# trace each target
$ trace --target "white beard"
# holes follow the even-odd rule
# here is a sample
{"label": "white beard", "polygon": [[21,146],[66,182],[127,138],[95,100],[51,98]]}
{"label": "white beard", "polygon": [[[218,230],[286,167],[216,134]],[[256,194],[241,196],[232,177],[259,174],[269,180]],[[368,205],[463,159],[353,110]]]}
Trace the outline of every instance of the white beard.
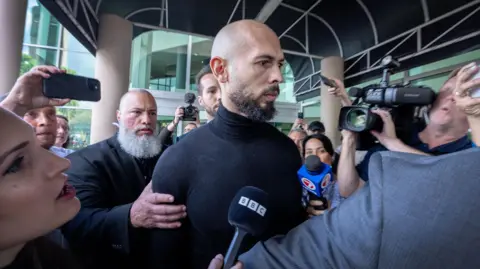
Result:
{"label": "white beard", "polygon": [[137,158],[143,158],[143,159],[155,157],[161,152],[162,146],[161,142],[158,137],[156,131],[154,135],[150,135],[136,136],[135,131],[129,130],[120,123],[118,134],[118,140],[122,149],[129,154]]}

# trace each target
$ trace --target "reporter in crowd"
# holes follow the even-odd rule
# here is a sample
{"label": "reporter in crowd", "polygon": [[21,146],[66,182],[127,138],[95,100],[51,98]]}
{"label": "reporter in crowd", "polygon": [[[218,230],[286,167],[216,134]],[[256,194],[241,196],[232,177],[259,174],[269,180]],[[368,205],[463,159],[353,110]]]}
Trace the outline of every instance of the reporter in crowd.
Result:
{"label": "reporter in crowd", "polygon": [[110,138],[77,151],[67,156],[72,164],[67,173],[70,181],[75,187],[82,206],[79,214],[62,229],[74,253],[87,269],[101,268],[145,268],[145,255],[148,251],[148,228],[174,229],[180,227],[180,220],[186,216],[184,205],[171,205],[175,198],[168,194],[153,193],[150,182],[155,165],[162,151],[165,139],[170,131],[169,127],[162,130],[160,135],[156,136],[157,106],[154,97],[146,90],[130,90],[121,99],[117,115],[120,130]]}
{"label": "reporter in crowd", "polygon": [[62,72],[58,69],[53,67],[39,66],[26,73],[18,79],[6,99],[0,103],[0,171],[0,268],[10,269],[23,268],[49,268],[68,269],[79,268],[71,255],[44,236],[74,217],[80,209],[80,203],[75,197],[75,191],[66,183],[67,179],[64,173],[70,165],[68,160],[61,158],[44,148],[31,126],[20,118],[24,116],[27,111],[37,110],[48,106],[65,105],[69,100],[48,99],[42,95],[41,80],[49,77],[51,73]]}
{"label": "reporter in crowd", "polygon": [[[311,219],[300,225],[284,236],[277,236],[260,243],[240,257],[235,269],[294,268],[409,268],[413,269],[436,268],[480,268],[480,257],[477,252],[480,247],[480,235],[477,230],[480,225],[480,216],[474,213],[480,211],[480,201],[477,196],[480,189],[478,162],[480,148],[471,149],[435,157],[418,154],[387,151],[373,155],[370,162],[370,179],[369,183],[335,209],[323,215]],[[472,141],[480,141],[480,100],[469,96],[471,90],[480,87],[480,79],[474,80],[469,79],[479,68],[472,69],[473,65],[461,68],[452,90],[457,109],[466,114],[472,129]],[[211,261],[209,269],[222,269],[222,256],[218,255]],[[452,188],[462,195],[450,195],[444,191]]]}
{"label": "reporter in crowd", "polygon": [[[337,165],[338,161],[335,161],[337,157],[335,153],[330,139],[326,136],[322,134],[313,134],[305,138],[302,143],[302,155],[304,160],[311,155],[316,155],[322,163],[332,166],[332,170],[335,177],[336,175]],[[335,178],[327,187],[324,192],[325,196],[329,203],[328,205],[328,209],[332,209],[339,205],[342,200]],[[307,212],[310,218],[311,217],[323,214],[326,210],[316,210],[314,207],[323,205],[322,201],[318,200],[312,200],[308,199],[308,193],[304,189],[303,194],[303,199],[308,202]]]}
{"label": "reporter in crowd", "polygon": [[373,112],[380,116],[384,124],[382,132],[371,132],[377,139],[380,143],[369,150],[360,164],[355,167],[356,138],[355,134],[347,130],[342,131],[342,150],[339,161],[338,182],[341,195],[347,197],[369,180],[369,165],[370,159],[373,153],[386,150],[425,155],[439,155],[446,154],[471,148],[472,146],[471,142],[467,135],[469,127],[465,112],[455,106],[453,91],[457,82],[459,70],[455,70],[449,77],[440,90],[436,99],[429,112],[429,122],[423,130],[418,126],[414,126],[416,130],[408,141],[401,141],[396,135],[395,126],[389,112],[382,110],[374,110]]}

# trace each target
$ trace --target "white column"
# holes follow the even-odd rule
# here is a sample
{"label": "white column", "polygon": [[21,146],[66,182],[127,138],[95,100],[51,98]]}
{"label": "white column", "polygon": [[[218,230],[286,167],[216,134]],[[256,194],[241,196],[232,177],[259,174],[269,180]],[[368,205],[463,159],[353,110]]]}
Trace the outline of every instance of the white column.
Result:
{"label": "white column", "polygon": [[128,91],[129,83],[129,75],[131,56],[131,51],[133,32],[133,28],[132,23],[118,16],[109,14],[103,14],[100,19],[96,56],[95,77],[101,81],[101,100],[93,105],[91,121],[91,133],[90,142],[95,143],[110,137],[115,133],[117,128],[111,124],[116,121],[116,113],[122,95]]}
{"label": "white column", "polygon": [[[322,83],[321,90],[321,120],[324,125],[326,130],[326,134],[330,139],[335,147],[340,145],[340,133],[338,130],[338,123],[339,113],[341,108],[341,104],[339,99],[333,96],[328,93],[328,87]],[[344,62],[342,58],[335,56],[324,58],[321,62],[321,71],[324,76],[331,78],[335,78],[343,81],[344,77]]]}
{"label": "white column", "polygon": [[6,93],[11,89],[19,75],[21,59],[22,48],[27,6],[27,0],[0,0],[0,82],[0,94]]}

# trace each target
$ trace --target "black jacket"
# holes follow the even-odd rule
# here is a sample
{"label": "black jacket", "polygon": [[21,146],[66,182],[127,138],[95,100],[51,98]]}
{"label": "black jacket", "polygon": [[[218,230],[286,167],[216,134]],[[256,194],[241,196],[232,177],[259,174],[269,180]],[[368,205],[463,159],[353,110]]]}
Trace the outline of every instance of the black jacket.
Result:
{"label": "black jacket", "polygon": [[78,215],[61,229],[68,241],[73,252],[82,263],[85,268],[93,269],[98,268],[142,268],[143,257],[147,230],[131,228],[129,217],[131,205],[139,196],[151,179],[158,156],[150,159],[139,160],[122,150],[116,136],[89,146],[84,149],[74,152],[67,157],[71,162],[71,167],[67,172],[71,184],[76,188],[77,196],[81,200],[82,207]]}

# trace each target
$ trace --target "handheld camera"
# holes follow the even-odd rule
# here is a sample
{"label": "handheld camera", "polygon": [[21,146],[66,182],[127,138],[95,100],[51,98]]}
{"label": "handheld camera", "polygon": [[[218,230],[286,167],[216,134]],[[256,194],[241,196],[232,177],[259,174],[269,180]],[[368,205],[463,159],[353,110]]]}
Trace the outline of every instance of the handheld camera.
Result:
{"label": "handheld camera", "polygon": [[432,89],[425,87],[412,87],[400,85],[390,85],[390,77],[394,69],[400,68],[400,63],[390,56],[386,56],[381,62],[384,67],[382,79],[379,85],[370,85],[364,88],[350,88],[349,95],[356,98],[352,106],[343,107],[340,112],[339,121],[339,128],[348,130],[359,133],[359,137],[357,149],[362,150],[368,150],[376,143],[375,138],[371,135],[369,131],[373,130],[381,132],[383,127],[383,121],[378,115],[372,112],[372,109],[380,108],[389,110],[395,125],[397,137],[403,141],[411,136],[415,123],[423,120],[419,114],[420,109],[425,106],[429,106],[434,102],[436,95]]}

